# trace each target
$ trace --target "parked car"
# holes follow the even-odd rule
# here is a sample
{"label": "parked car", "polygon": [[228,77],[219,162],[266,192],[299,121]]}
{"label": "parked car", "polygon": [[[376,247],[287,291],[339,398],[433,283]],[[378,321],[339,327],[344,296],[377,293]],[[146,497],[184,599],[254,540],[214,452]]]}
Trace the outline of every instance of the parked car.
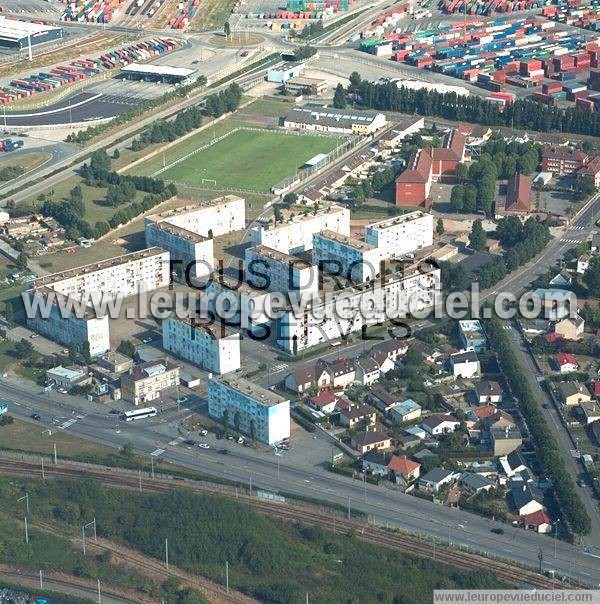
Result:
{"label": "parked car", "polygon": [[244,438],[240,436],[239,438],[238,436],[237,443],[239,444],[243,444],[244,442]]}
{"label": "parked car", "polygon": [[32,413],[30,417],[35,420],[37,421],[41,421],[42,418],[40,414],[36,413]]}
{"label": "parked car", "polygon": [[200,435],[203,436],[207,436],[208,434],[208,430],[204,428],[200,430]]}
{"label": "parked car", "polygon": [[500,528],[495,528],[491,529],[491,532],[495,534],[502,535],[504,534],[504,529]]}
{"label": "parked car", "polygon": [[200,443],[198,446],[203,449],[210,449],[210,445],[207,443]]}
{"label": "parked car", "polygon": [[183,396],[176,399],[178,404],[182,404],[188,401],[188,397],[187,396]]}

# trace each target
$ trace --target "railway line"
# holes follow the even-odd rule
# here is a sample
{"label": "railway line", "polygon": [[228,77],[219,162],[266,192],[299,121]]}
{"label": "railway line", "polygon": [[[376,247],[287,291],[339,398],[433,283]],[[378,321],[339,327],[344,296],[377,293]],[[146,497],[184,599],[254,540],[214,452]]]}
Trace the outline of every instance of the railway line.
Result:
{"label": "railway line", "polygon": [[[473,553],[436,544],[417,537],[372,526],[360,520],[335,517],[324,512],[280,502],[268,502],[249,495],[238,492],[234,495],[231,491],[217,486],[170,478],[158,477],[154,479],[117,471],[113,468],[94,468],[78,466],[58,466],[45,467],[45,477],[75,479],[93,478],[108,486],[150,492],[167,492],[175,488],[185,488],[201,493],[211,493],[229,497],[235,497],[251,506],[258,512],[268,516],[289,522],[302,522],[308,524],[319,524],[335,532],[340,531],[344,532],[353,531],[358,538],[403,552],[417,554],[468,570],[478,570],[485,569],[491,571],[508,584],[517,587],[525,584],[538,589],[552,589],[553,580],[532,570]],[[4,460],[0,461],[0,475],[41,476],[41,469],[40,465],[25,461]]]}

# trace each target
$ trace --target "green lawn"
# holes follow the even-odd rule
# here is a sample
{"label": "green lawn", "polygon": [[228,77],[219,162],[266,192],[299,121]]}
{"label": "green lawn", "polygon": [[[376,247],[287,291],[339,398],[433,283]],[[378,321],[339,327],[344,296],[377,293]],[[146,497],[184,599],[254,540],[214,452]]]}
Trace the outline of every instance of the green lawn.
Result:
{"label": "green lawn", "polygon": [[197,186],[202,185],[202,179],[213,179],[219,188],[247,189],[257,191],[266,191],[273,185],[292,175],[309,159],[320,153],[328,153],[340,144],[340,140],[322,136],[300,136],[271,131],[239,130],[210,147],[169,168],[159,176],[165,179]]}

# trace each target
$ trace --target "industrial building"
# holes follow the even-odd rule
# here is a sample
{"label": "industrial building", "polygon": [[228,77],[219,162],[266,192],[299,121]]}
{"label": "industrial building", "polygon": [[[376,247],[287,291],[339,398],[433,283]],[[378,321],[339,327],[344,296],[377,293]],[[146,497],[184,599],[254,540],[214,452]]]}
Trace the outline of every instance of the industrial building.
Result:
{"label": "industrial building", "polygon": [[90,303],[93,299],[98,301],[119,299],[170,285],[170,259],[167,251],[154,247],[36,279],[29,284],[27,294],[32,313],[28,313],[28,326],[35,331],[65,345],[74,340],[82,351],[87,341],[92,356],[103,354],[110,349],[108,315],[98,315]]}
{"label": "industrial building", "polygon": [[318,266],[320,270],[346,278],[355,283],[362,283],[376,278],[380,273],[380,266],[382,258],[380,249],[359,239],[331,231],[325,230],[314,235],[312,257],[313,263]]}
{"label": "industrial building", "polygon": [[121,68],[120,77],[130,80],[144,81],[149,82],[157,82],[169,84],[186,84],[190,82],[190,78],[197,70],[187,68],[162,65],[132,63]]}
{"label": "industrial building", "polygon": [[286,293],[292,291],[310,293],[317,293],[319,285],[319,274],[318,267],[288,254],[263,246],[248,247],[245,252],[246,274],[246,280],[251,286],[262,289],[268,289],[268,291]]}
{"label": "industrial building", "polygon": [[173,394],[179,386],[179,366],[165,360],[155,360],[139,364],[129,373],[121,376],[121,391],[123,400],[136,406],[146,404],[159,398],[164,395]]}
{"label": "industrial building", "polygon": [[319,96],[323,94],[327,91],[327,84],[326,80],[316,78],[312,78],[300,76],[292,77],[287,80],[284,85],[286,91],[296,95],[301,95],[308,94],[314,96]]}
{"label": "industrial building", "polygon": [[[367,284],[363,284],[325,294],[319,301],[300,310],[291,308],[277,322],[277,344],[287,352],[293,354],[328,341],[333,341],[373,325],[383,323],[388,320],[402,319],[434,307],[439,303],[441,291],[440,270],[432,268],[426,272],[420,266],[420,270],[406,271],[404,275],[397,274],[386,276]],[[343,313],[338,312],[338,301],[344,298]],[[371,310],[367,313],[360,311],[366,308]]]}
{"label": "industrial building", "polygon": [[300,76],[304,71],[304,63],[286,63],[286,64],[269,69],[267,73],[267,81],[276,83],[285,84],[289,79]]}
{"label": "industrial building", "polygon": [[337,109],[332,107],[309,103],[299,107],[295,107],[283,120],[284,127],[299,130],[306,130],[339,134],[366,135],[372,135],[386,125],[386,118],[384,114],[378,112],[347,109]]}
{"label": "industrial building", "polygon": [[433,215],[422,211],[416,211],[365,226],[365,242],[379,248],[383,258],[394,258],[433,245]]}
{"label": "industrial building", "polygon": [[271,445],[290,437],[290,401],[271,391],[247,379],[230,375],[211,378],[208,383],[208,407],[209,415],[214,419],[221,422],[225,420],[229,426],[239,425],[239,430],[261,442]]}
{"label": "industrial building", "polygon": [[0,16],[0,47],[22,49],[42,43],[63,38],[63,29],[59,27],[26,21],[21,21]]}
{"label": "industrial building", "polygon": [[311,250],[313,245],[313,235],[324,230],[328,230],[350,236],[350,210],[337,205],[333,205],[311,213],[295,216],[283,222],[255,227],[251,231],[251,238],[253,245],[262,245],[287,254],[296,254]]}
{"label": "industrial building", "polygon": [[224,329],[211,322],[199,320],[180,319],[172,315],[162,321],[162,338],[163,348],[174,355],[189,361],[208,371],[220,374],[228,373],[240,369],[240,333],[226,333]]}

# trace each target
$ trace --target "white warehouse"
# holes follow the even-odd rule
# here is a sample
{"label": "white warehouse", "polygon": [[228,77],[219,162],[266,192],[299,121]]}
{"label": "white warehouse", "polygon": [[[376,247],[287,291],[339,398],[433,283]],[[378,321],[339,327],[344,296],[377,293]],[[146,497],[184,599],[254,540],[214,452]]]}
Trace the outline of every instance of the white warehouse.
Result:
{"label": "white warehouse", "polygon": [[365,226],[365,241],[381,250],[382,258],[394,258],[433,245],[433,215],[422,211],[416,211]]}
{"label": "white warehouse", "polygon": [[287,254],[298,254],[312,249],[313,243],[313,235],[324,230],[328,230],[350,236],[350,210],[337,205],[333,205],[318,211],[296,216],[284,222],[269,225],[254,227],[251,231],[251,239],[254,246],[262,245]]}
{"label": "white warehouse", "polygon": [[262,442],[270,445],[290,437],[290,401],[267,389],[249,380],[232,375],[211,378],[208,383],[208,407],[209,415],[217,421],[223,421],[225,412],[228,425],[233,426],[238,422],[240,431]]}
{"label": "white warehouse", "polygon": [[189,361],[210,372],[221,374],[232,372],[240,369],[240,333],[227,334],[223,328],[208,321],[185,319],[179,319],[173,315],[162,321],[162,330],[163,348],[176,356]]}
{"label": "white warehouse", "polygon": [[316,266],[292,256],[265,246],[257,246],[246,249],[245,255],[246,271],[246,280],[251,286],[275,292],[286,293],[290,291],[316,293],[319,287],[319,272]]}

